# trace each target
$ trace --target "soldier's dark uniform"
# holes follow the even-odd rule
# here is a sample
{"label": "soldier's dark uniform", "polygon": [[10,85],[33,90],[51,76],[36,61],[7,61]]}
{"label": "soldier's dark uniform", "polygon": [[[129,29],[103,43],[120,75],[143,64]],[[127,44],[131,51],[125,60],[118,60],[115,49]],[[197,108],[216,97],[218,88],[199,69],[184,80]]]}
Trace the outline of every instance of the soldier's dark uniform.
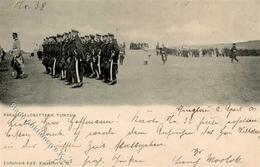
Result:
{"label": "soldier's dark uniform", "polygon": [[67,53],[66,54],[67,49],[66,51],[67,48],[66,48],[68,40],[67,35],[68,37],[68,33],[64,33],[61,45],[61,59],[58,66],[59,66],[59,67],[61,71],[61,80],[67,79],[66,78],[66,69],[65,67],[67,63],[66,55]]}
{"label": "soldier's dark uniform", "polygon": [[167,60],[167,58],[166,47],[163,45],[162,44],[161,53],[160,51],[161,57],[161,58],[164,65]]}
{"label": "soldier's dark uniform", "polygon": [[235,60],[238,62],[240,61],[236,58],[237,54],[237,50],[236,45],[234,42],[233,45],[231,49],[231,53],[230,56],[232,64],[234,59]]}
{"label": "soldier's dark uniform", "polygon": [[48,60],[48,64],[47,64],[50,71],[50,73],[48,74],[53,75],[53,69],[55,54],[54,48],[55,44],[55,38],[56,37],[52,36],[51,35],[48,49],[48,54],[49,58]]}
{"label": "soldier's dark uniform", "polygon": [[90,65],[90,52],[91,54],[89,47],[90,42],[89,40],[89,36],[85,36],[85,39],[83,43],[83,62],[84,76],[88,76],[87,77],[91,75],[92,73],[92,71]]}
{"label": "soldier's dark uniform", "polygon": [[54,77],[57,78],[60,76],[61,72],[61,70],[62,70],[60,65],[62,58],[62,35],[57,34],[59,35],[57,35],[58,40],[55,44],[55,53],[56,59],[55,64],[56,62],[55,67],[55,73]]}
{"label": "soldier's dark uniform", "polygon": [[94,61],[95,47],[94,35],[90,35],[91,40],[90,41],[88,46],[89,50],[89,62],[91,69],[92,74],[88,77],[92,78],[97,77],[95,76],[94,65]]}
{"label": "soldier's dark uniform", "polygon": [[56,73],[56,64],[58,55],[57,52],[57,40],[56,36],[53,36],[52,39],[53,39],[51,45],[52,43],[51,52],[51,65],[50,65],[52,70],[51,72],[53,73],[51,74],[53,78],[55,77]]}
{"label": "soldier's dark uniform", "polygon": [[65,50],[65,59],[66,65],[65,63],[66,75],[66,79],[67,79],[66,81],[68,82],[67,85],[71,85],[73,81],[72,71],[71,70],[73,67],[73,61],[72,61],[74,57],[73,54],[72,47],[73,41],[70,35],[69,36],[69,37],[65,47],[66,47]]}
{"label": "soldier's dark uniform", "polygon": [[98,34],[96,34],[96,37],[97,39],[94,44],[94,49],[93,64],[93,68],[95,73],[96,79],[102,79],[101,76],[101,62],[100,64],[101,60],[101,48],[103,43],[100,39],[100,35]]}
{"label": "soldier's dark uniform", "polygon": [[112,34],[108,34],[108,37],[109,35],[111,41],[110,42],[107,47],[107,53],[109,57],[109,76],[110,82],[107,84],[113,85],[117,83],[117,79],[116,75],[118,71],[118,62],[119,50],[120,52],[116,39],[113,39],[114,35]]}
{"label": "soldier's dark uniform", "polygon": [[[82,64],[83,54],[83,47],[82,42],[77,34],[74,38],[71,44],[70,50],[71,49],[73,56],[73,60],[72,58],[71,64],[69,69],[71,74],[73,78],[75,83],[77,83],[76,85],[71,88],[81,87],[83,84],[83,68]],[[73,33],[77,33],[78,32],[74,30]]]}
{"label": "soldier's dark uniform", "polygon": [[42,44],[43,48],[43,58],[42,63],[45,67],[46,71],[45,70],[46,74],[50,73],[49,66],[48,68],[49,56],[49,52],[48,54],[49,48],[49,38],[46,38],[44,41],[43,46]]}
{"label": "soldier's dark uniform", "polygon": [[108,65],[109,67],[108,61],[109,63],[109,56],[107,50],[107,48],[109,44],[107,37],[109,36],[105,35],[102,37],[106,39],[104,40],[103,41],[103,42],[101,46],[101,75],[104,82],[109,82],[109,70],[107,69],[109,69]]}

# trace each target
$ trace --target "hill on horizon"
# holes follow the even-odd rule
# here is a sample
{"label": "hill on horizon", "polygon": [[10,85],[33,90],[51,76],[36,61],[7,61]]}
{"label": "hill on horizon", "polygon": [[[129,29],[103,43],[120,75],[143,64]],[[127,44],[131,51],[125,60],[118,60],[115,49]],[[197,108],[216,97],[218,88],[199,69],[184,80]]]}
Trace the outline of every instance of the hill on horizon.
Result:
{"label": "hill on horizon", "polygon": [[[249,49],[249,50],[253,49],[260,50],[260,40],[249,40],[251,41],[240,42],[236,42],[236,45],[238,49]],[[183,45],[184,48],[231,48],[233,43],[221,43],[217,44],[201,45]],[[168,47],[171,48],[177,48],[182,46],[175,47],[177,46],[172,46],[174,47]]]}

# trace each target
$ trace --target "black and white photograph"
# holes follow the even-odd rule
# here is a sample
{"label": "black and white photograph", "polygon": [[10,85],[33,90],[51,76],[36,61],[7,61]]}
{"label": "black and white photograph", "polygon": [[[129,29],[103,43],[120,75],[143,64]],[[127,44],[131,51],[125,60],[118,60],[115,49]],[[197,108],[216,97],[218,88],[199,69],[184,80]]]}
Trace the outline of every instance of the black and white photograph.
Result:
{"label": "black and white photograph", "polygon": [[0,167],[259,167],[260,112],[260,0],[0,0],[0,158]]}

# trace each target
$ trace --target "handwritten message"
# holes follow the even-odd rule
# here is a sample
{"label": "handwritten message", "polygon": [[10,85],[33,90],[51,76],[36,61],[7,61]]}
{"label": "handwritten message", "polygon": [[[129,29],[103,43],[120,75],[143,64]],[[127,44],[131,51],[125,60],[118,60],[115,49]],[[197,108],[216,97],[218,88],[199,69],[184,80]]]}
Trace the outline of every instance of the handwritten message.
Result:
{"label": "handwritten message", "polygon": [[199,166],[250,166],[254,167],[259,166],[259,109],[254,106],[240,106],[228,104],[223,106],[211,105],[213,106],[187,106],[181,105],[174,107],[81,107],[66,108],[54,107],[39,108],[12,106],[5,108],[1,114],[1,166],[7,166],[11,165],[20,166],[109,166],[115,167],[120,166],[190,166],[194,167]]}

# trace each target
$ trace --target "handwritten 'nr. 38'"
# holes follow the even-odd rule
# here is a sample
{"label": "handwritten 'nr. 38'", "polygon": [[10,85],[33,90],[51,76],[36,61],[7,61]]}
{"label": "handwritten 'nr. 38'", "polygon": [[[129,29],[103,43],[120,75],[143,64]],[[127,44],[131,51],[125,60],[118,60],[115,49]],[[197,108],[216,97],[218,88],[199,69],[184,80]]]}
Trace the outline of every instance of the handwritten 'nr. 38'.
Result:
{"label": "handwritten 'nr. 38'", "polygon": [[47,4],[47,2],[38,0],[39,1],[35,1],[21,0],[17,0],[19,1],[15,1],[11,6],[12,7],[15,9],[24,10],[37,10],[41,11],[45,9]]}

